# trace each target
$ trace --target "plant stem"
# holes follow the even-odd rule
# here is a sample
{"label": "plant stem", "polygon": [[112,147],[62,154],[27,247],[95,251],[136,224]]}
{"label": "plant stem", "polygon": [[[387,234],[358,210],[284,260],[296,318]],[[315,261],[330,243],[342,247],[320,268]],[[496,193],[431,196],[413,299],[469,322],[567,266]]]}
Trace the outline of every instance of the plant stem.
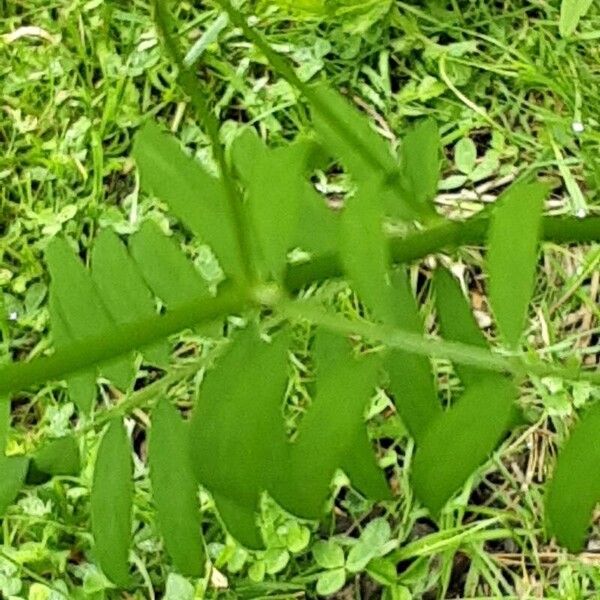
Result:
{"label": "plant stem", "polygon": [[[77,342],[49,357],[39,358],[33,361],[8,365],[0,369],[0,397],[52,379],[61,379],[74,372],[85,370],[104,361],[149,345],[185,329],[243,312],[259,303],[252,293],[224,285],[216,298],[198,298],[159,317],[153,317],[131,325],[122,325],[81,342]],[[397,262],[411,262],[427,255],[464,244],[478,245],[484,242],[487,233],[488,219],[475,218],[468,221],[449,223],[409,235],[405,238],[391,240],[393,258]],[[558,243],[573,242],[586,243],[600,240],[600,218],[573,219],[545,218],[543,227],[544,239]],[[286,282],[290,289],[299,289],[316,281],[341,275],[342,271],[338,258],[334,257],[321,257],[311,263],[290,269]],[[527,369],[540,375],[549,374],[550,367],[531,365]],[[594,381],[600,380],[600,375],[591,374],[588,378]],[[455,360],[469,359],[464,355],[453,355]],[[563,371],[565,377],[573,378],[573,371]],[[494,362],[498,369],[503,370],[507,365]],[[454,353],[455,345],[447,349]],[[349,333],[359,333],[352,328]]]}
{"label": "plant stem", "polygon": [[[399,264],[412,262],[432,254],[453,250],[461,246],[483,246],[486,240],[489,223],[489,217],[486,210],[486,215],[474,217],[466,221],[450,221],[410,234],[404,238],[396,237],[390,238],[390,252],[393,263]],[[600,217],[590,217],[583,219],[568,217],[545,217],[542,222],[542,239],[547,242],[559,244],[572,243],[584,244],[598,242],[600,238]],[[343,272],[340,258],[335,254],[317,257],[307,263],[291,267],[286,274],[285,283],[287,290],[296,291],[309,284],[340,276]]]}
{"label": "plant stem", "polygon": [[155,316],[132,324],[118,325],[91,338],[80,341],[75,341],[66,348],[48,357],[39,358],[32,361],[9,364],[0,369],[0,397],[13,392],[54,379],[63,379],[66,375],[87,370],[109,359],[127,354],[133,350],[143,348],[182,330],[194,327],[199,324],[213,322],[243,311],[251,305],[251,298],[237,288],[225,287],[216,298],[200,298],[187,302],[159,317]]}
{"label": "plant stem", "polygon": [[243,206],[242,198],[235,185],[235,180],[225,157],[224,150],[219,137],[219,125],[216,118],[207,105],[203,91],[193,71],[187,66],[170,29],[170,16],[165,5],[165,0],[154,0],[154,12],[156,25],[162,36],[167,50],[178,70],[178,80],[182,88],[189,96],[193,106],[210,139],[212,149],[219,166],[228,202],[228,208],[236,236],[238,248],[238,255],[248,284],[254,283],[256,276],[254,262],[252,258],[252,245],[249,238],[249,229]]}
{"label": "plant stem", "polygon": [[383,343],[389,347],[396,348],[418,355],[447,359],[460,364],[520,377],[527,373],[542,377],[552,376],[565,379],[584,380],[600,385],[600,372],[584,371],[578,368],[555,367],[541,363],[532,363],[519,356],[504,356],[486,349],[461,343],[429,338],[407,331],[392,327],[361,321],[352,321],[336,313],[332,313],[313,301],[288,301],[279,302],[277,308],[281,315],[292,320],[303,319],[343,335],[358,335],[372,342]]}

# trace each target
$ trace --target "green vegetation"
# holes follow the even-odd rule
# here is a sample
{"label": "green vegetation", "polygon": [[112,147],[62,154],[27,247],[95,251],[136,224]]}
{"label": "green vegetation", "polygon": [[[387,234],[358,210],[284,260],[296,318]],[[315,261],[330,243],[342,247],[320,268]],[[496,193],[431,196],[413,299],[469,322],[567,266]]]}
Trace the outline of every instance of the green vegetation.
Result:
{"label": "green vegetation", "polygon": [[[586,531],[598,495],[596,406],[574,430],[546,496],[556,454],[584,410],[598,398],[599,260],[598,7],[512,2],[500,9],[477,3],[257,3],[251,27],[218,7],[177,6],[177,42],[161,47],[149,5],[93,2],[49,5],[31,1],[2,3],[0,173],[4,230],[0,279],[3,285],[2,355],[7,363],[0,375],[2,393],[22,390],[3,411],[0,504],[5,511],[0,559],[0,592],[15,598],[194,597],[518,597],[595,598],[598,593],[596,530]],[[314,520],[325,502],[332,503],[320,523],[297,520],[264,498],[259,531],[252,516],[264,489],[289,512]],[[200,493],[205,546],[192,534],[199,516],[190,497],[197,476],[209,491]],[[360,404],[374,387],[382,354],[388,378],[368,402],[366,438]],[[275,341],[259,342],[250,320],[244,309],[262,310],[262,327]],[[286,300],[272,284],[246,285],[257,278],[302,291],[299,300]],[[241,210],[233,177],[214,178],[231,170],[246,189],[248,210]],[[464,225],[440,218],[466,219],[500,196],[499,203]],[[205,323],[223,316],[233,343],[219,340],[222,328]],[[286,433],[299,440],[285,460],[273,460],[274,451],[287,452]],[[335,206],[346,196],[341,215],[315,202],[321,193]],[[284,254],[295,246],[314,253],[315,261],[296,251],[290,268]],[[263,411],[256,413],[248,389],[260,389]],[[546,535],[549,530],[574,552],[571,556]],[[192,429],[192,465],[183,441]],[[389,259],[410,266],[388,274]],[[177,83],[172,60],[186,62]],[[166,315],[155,317],[154,297],[159,297]],[[241,420],[217,400],[226,395]],[[538,236],[546,240],[536,269]],[[325,500],[336,467],[333,483],[335,501]],[[99,570],[129,591],[118,591]],[[184,422],[172,405],[194,417]],[[198,162],[185,158],[177,138]],[[486,466],[472,474],[500,442]],[[352,285],[330,278],[343,272]],[[65,376],[68,386],[45,382]],[[324,78],[331,87],[307,87]],[[336,411],[340,393],[348,409]],[[390,244],[381,235],[383,214]],[[54,343],[56,355],[40,359]],[[200,568],[205,552],[212,568]],[[420,220],[423,232],[406,225]],[[330,89],[342,89],[348,104]]]}

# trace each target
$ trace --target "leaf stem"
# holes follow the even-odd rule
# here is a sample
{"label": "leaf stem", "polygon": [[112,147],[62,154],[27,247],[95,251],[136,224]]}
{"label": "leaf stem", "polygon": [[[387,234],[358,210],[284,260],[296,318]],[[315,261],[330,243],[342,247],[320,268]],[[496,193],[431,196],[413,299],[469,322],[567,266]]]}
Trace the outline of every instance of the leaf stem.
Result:
{"label": "leaf stem", "polygon": [[482,369],[521,377],[527,373],[542,377],[552,376],[567,379],[586,380],[600,385],[600,372],[584,371],[578,368],[557,367],[541,363],[534,363],[524,360],[520,355],[504,356],[486,349],[461,343],[425,337],[415,333],[396,328],[363,321],[354,321],[336,313],[331,312],[312,300],[297,301],[283,300],[276,307],[280,314],[291,320],[306,320],[330,330],[345,335],[357,335],[373,342],[382,343],[392,348],[397,348],[413,354],[450,360],[454,362]]}

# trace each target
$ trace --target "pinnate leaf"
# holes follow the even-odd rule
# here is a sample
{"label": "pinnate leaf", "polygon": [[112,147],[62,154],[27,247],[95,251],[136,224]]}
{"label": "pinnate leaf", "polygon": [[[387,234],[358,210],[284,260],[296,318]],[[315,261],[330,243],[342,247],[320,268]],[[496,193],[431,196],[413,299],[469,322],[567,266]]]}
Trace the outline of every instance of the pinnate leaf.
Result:
{"label": "pinnate leaf", "polygon": [[74,436],[70,435],[52,440],[39,448],[31,459],[27,476],[27,482],[32,483],[39,484],[54,476],[77,476],[81,468],[81,460],[78,441]]}
{"label": "pinnate leaf", "polygon": [[410,196],[412,204],[421,207],[424,212],[435,214],[433,202],[437,192],[441,165],[441,150],[442,146],[438,126],[434,119],[428,118],[421,121],[407,133],[402,142],[401,165],[402,186],[405,193]]}
{"label": "pinnate leaf", "polygon": [[600,404],[596,404],[582,416],[581,420],[574,428],[559,455],[555,470],[546,493],[545,505],[548,528],[551,534],[555,535],[559,543],[574,553],[583,550],[587,531],[590,525],[594,508],[600,500],[600,445],[597,440],[600,429]]}
{"label": "pinnate leaf", "polygon": [[29,458],[22,456],[13,456],[7,457],[2,453],[0,456],[0,517],[4,515],[9,506],[13,504],[18,494],[24,485],[29,465]]}
{"label": "pinnate leaf", "polygon": [[94,552],[102,571],[114,583],[122,587],[127,586],[129,579],[128,559],[132,533],[133,475],[132,449],[124,424],[121,419],[114,418],[109,424],[101,440],[95,464],[91,498],[91,509],[92,531],[95,543]]}
{"label": "pinnate leaf", "polygon": [[489,291],[490,301],[501,334],[508,346],[515,348],[519,344],[533,290],[536,270],[543,204],[549,189],[543,184],[515,184],[500,198],[492,216],[488,236],[488,254],[487,263],[489,278]]}
{"label": "pinnate leaf", "polygon": [[152,426],[150,432],[148,457],[153,496],[161,533],[167,550],[177,569],[184,575],[191,577],[200,577],[204,566],[204,551],[201,538],[201,522],[198,498],[198,483],[192,469],[189,450],[189,438],[187,425],[181,418],[178,412],[165,398],[156,405],[152,413]]}

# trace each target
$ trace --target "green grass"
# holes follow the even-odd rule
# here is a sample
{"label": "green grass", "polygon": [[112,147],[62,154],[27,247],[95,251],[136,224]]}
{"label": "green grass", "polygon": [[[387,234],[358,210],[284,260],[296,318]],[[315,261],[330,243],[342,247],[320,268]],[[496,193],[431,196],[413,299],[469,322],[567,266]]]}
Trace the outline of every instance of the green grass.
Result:
{"label": "green grass", "polygon": [[[412,497],[407,476],[413,446],[383,393],[373,401],[371,433],[398,499],[387,506],[372,506],[344,487],[328,522],[319,527],[297,523],[265,504],[266,553],[247,553],[223,534],[208,496],[204,496],[206,539],[215,568],[208,580],[187,582],[169,571],[152,518],[146,466],[136,464],[135,586],[127,597],[112,590],[92,565],[88,499],[97,435],[89,432],[84,441],[86,466],[80,479],[58,479],[22,494],[3,522],[3,544],[0,548],[0,590],[4,598],[155,598],[167,587],[169,600],[193,598],[314,597],[317,582],[325,570],[314,557],[316,541],[332,539],[348,554],[366,525],[376,517],[386,517],[392,529],[385,560],[398,564],[403,583],[386,598],[598,598],[600,586],[597,522],[586,554],[571,557],[544,538],[541,516],[542,484],[552,468],[557,444],[564,438],[578,408],[600,396],[598,388],[535,378],[522,394],[530,425],[512,436],[466,490],[445,509],[438,531]],[[454,2],[395,3],[392,13],[380,20],[377,11],[342,11],[332,15],[284,12],[263,1],[256,24],[269,42],[295,62],[303,79],[326,77],[371,115],[377,129],[395,145],[416,117],[431,115],[440,122],[447,157],[438,208],[451,216],[468,216],[496,197],[509,181],[526,173],[537,173],[552,186],[552,213],[600,212],[600,10],[593,8],[572,40],[561,40],[558,34],[559,2],[508,0],[497,8],[487,1]],[[109,225],[125,235],[143,218],[151,218],[179,237],[200,267],[211,272],[205,249],[185,238],[155,200],[140,193],[130,153],[132,135],[146,116],[159,118],[204,162],[212,165],[208,142],[174,80],[174,71],[159,46],[146,2],[0,0],[0,228],[0,282],[3,294],[1,359],[21,360],[41,354],[49,347],[45,301],[47,277],[40,257],[49,238],[61,232],[78,245],[83,257],[96,230]],[[218,31],[218,43],[199,43],[198,73],[222,124],[221,136],[226,146],[244,124],[251,123],[273,145],[290,139],[307,128],[307,109],[288,85],[271,72],[262,56],[235,30],[225,27],[218,10],[182,4],[178,8],[185,46],[191,49],[207,30]],[[600,346],[600,254],[597,247],[546,247],[527,339],[530,348],[557,362],[579,354],[590,365],[598,365]],[[10,453],[31,449],[43,437],[60,435],[70,428],[73,411],[61,386],[49,385],[14,400]],[[482,283],[480,251],[473,249],[452,258],[452,267],[470,292],[481,325],[489,326],[489,311]],[[306,405],[311,374],[303,335],[299,332],[289,396],[290,427]],[[373,573],[349,574],[339,598],[381,598],[384,592]],[[353,317],[361,312],[356,299],[341,283],[329,283],[314,290]],[[429,323],[433,308],[427,282],[431,266],[427,261],[411,270]],[[147,417],[141,404],[130,419],[138,452],[144,457]],[[177,349],[182,363],[204,352],[204,341],[188,333]],[[444,399],[458,383],[448,363],[435,363]],[[189,406],[195,383],[187,380],[169,391],[182,408]],[[333,198],[345,181],[321,173],[320,184]],[[106,406],[115,402],[111,388],[102,389]]]}

